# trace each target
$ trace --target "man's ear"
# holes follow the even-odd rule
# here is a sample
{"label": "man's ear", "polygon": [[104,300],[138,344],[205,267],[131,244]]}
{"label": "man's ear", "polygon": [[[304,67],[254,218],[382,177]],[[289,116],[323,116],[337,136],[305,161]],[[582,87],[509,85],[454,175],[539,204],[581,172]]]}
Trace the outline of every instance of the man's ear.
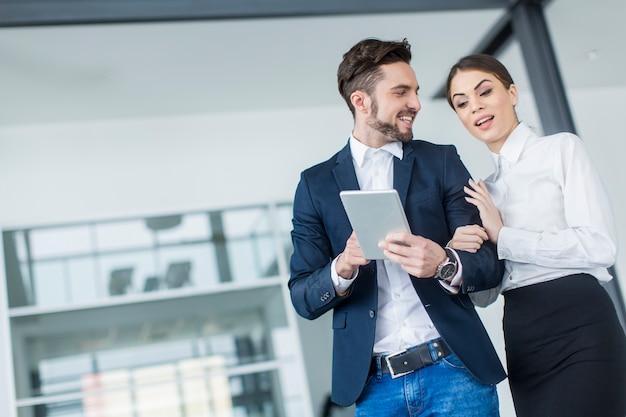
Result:
{"label": "man's ear", "polygon": [[358,90],[353,92],[350,97],[352,105],[354,106],[356,112],[365,114],[369,111],[371,100],[368,94],[362,91]]}

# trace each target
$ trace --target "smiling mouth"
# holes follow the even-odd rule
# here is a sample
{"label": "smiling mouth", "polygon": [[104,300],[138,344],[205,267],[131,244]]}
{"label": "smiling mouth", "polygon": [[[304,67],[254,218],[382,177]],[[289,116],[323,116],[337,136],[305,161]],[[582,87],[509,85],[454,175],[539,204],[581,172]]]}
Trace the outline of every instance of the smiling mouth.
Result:
{"label": "smiling mouth", "polygon": [[491,120],[493,120],[494,116],[487,116],[477,121],[475,125],[477,126],[481,126],[482,124]]}
{"label": "smiling mouth", "polygon": [[409,123],[413,121],[413,117],[407,116],[400,116],[399,119],[406,122],[410,122]]}

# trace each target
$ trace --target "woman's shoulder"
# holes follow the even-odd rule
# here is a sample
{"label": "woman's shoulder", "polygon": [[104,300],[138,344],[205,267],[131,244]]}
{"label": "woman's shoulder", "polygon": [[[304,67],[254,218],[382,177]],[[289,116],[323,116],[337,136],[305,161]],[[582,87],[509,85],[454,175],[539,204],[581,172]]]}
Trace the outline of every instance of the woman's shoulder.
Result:
{"label": "woman's shoulder", "polygon": [[555,143],[566,144],[570,144],[574,142],[581,142],[581,138],[575,134],[570,132],[562,131],[564,132],[560,132],[553,134],[540,137],[539,136],[539,140],[546,141],[550,141]]}
{"label": "woman's shoulder", "polygon": [[565,151],[569,150],[572,151],[577,148],[584,146],[580,137],[573,133],[569,132],[561,132],[544,136],[536,136],[534,141],[531,142],[543,151]]}

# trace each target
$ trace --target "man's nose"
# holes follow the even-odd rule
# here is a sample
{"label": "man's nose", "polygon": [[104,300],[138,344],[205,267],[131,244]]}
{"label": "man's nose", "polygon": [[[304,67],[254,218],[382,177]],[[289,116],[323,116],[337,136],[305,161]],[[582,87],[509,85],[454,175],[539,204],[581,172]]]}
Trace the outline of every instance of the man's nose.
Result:
{"label": "man's nose", "polygon": [[421,103],[417,94],[416,94],[408,104],[409,107],[417,112],[419,112],[421,108]]}

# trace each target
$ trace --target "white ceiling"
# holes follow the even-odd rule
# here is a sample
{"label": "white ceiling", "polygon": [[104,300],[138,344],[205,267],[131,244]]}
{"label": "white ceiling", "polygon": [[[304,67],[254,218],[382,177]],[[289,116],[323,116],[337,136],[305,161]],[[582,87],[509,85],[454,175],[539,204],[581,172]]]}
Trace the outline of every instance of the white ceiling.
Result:
{"label": "white ceiling", "polygon": [[[336,89],[336,69],[344,52],[358,40],[368,37],[388,39],[408,38],[414,54],[413,62],[421,87],[420,95],[430,97],[442,85],[449,67],[461,56],[470,52],[502,15],[500,10],[481,11],[278,19],[11,28],[0,28],[0,125],[224,112],[333,105],[343,105]],[[626,3],[622,0],[554,0],[547,6],[546,15],[564,79],[570,89],[624,84],[623,69],[626,65],[626,30],[621,22],[626,18]]]}

